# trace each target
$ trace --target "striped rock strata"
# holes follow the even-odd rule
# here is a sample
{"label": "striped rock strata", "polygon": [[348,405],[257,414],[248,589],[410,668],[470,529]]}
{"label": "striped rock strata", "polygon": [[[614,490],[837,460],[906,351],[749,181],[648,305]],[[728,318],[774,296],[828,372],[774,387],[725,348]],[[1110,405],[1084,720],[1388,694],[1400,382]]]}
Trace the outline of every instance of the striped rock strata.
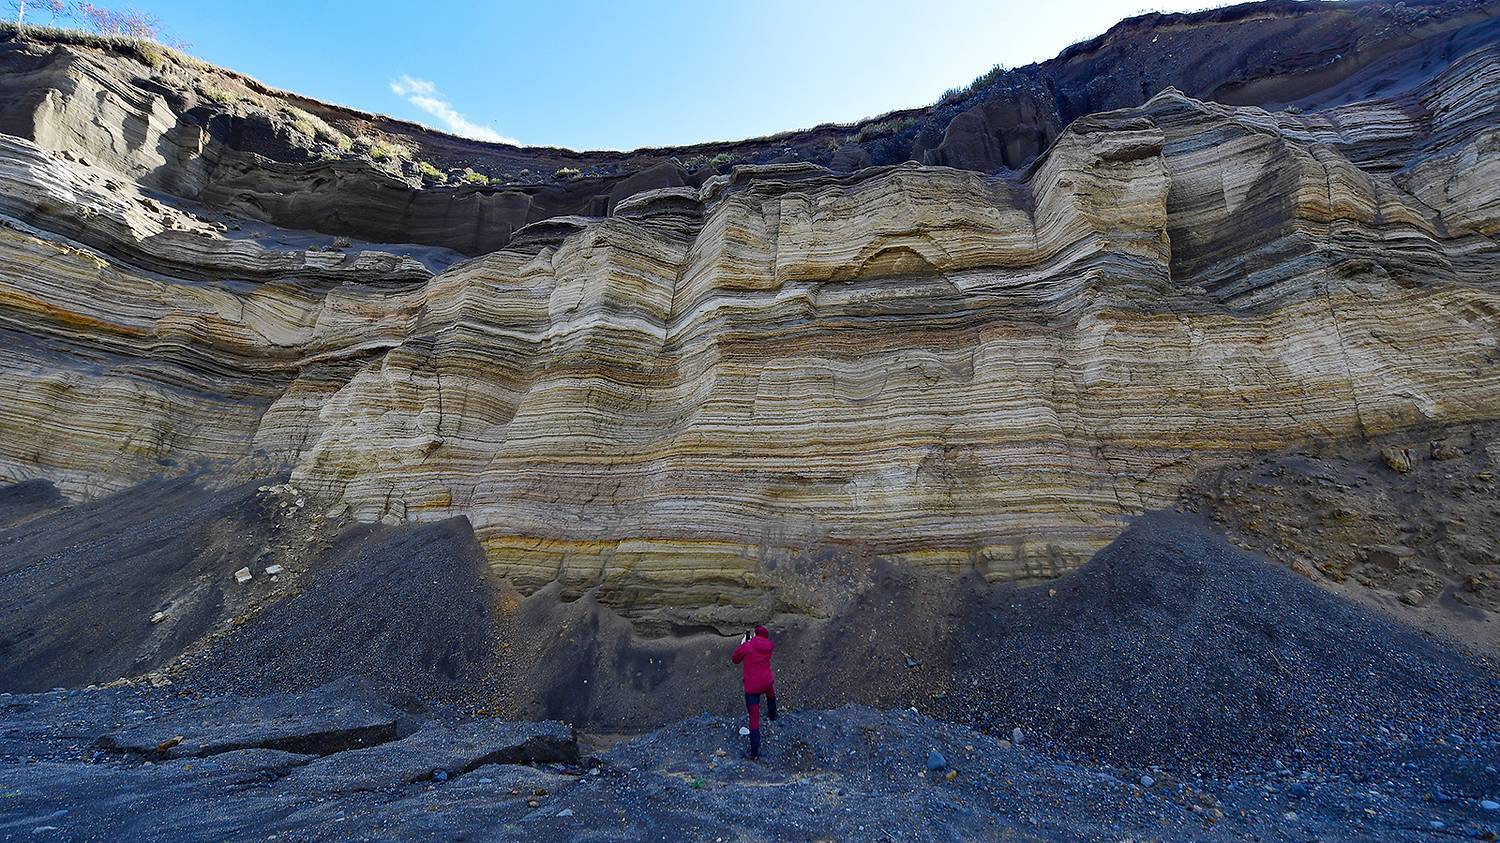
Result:
{"label": "striped rock strata", "polygon": [[618,202],[608,218],[558,217],[519,232],[510,247],[442,269],[398,250],[259,238],[19,138],[0,138],[0,399],[0,478],[47,478],[75,498],[121,489],[155,474],[204,470],[233,479],[284,468],[321,505],[362,520],[425,521],[467,515],[494,568],[523,593],[559,581],[565,598],[589,591],[651,630],[733,625],[768,611],[823,612],[823,578],[881,560],[994,580],[1048,578],[1073,569],[1120,532],[1129,515],[1170,503],[1197,472],[1252,450],[1500,417],[1500,152],[1496,142],[1497,50],[1483,45],[1403,95],[1300,114],[1201,102],[1169,89],[1140,107],[1077,119],[1030,168],[993,174],[911,164],[837,174],[810,164],[745,166],[703,184],[646,191]]}
{"label": "striped rock strata", "polygon": [[153,45],[105,42],[0,23],[0,131],[171,195],[278,226],[366,240],[424,244],[476,255],[504,248],[524,226],[568,215],[607,215],[628,196],[654,188],[697,186],[734,164],[815,163],[839,172],[909,161],[986,172],[1030,166],[1072,121],[1095,112],[1138,106],[1170,85],[1195,98],[1239,105],[1312,108],[1400,93],[1465,52],[1500,37],[1500,0],[1262,0],[1193,13],[1149,13],[1126,19],[1097,37],[1075,43],[1053,59],[1009,70],[998,66],[967,87],[952,89],[931,105],[897,111],[851,124],[831,124],[754,139],[622,152],[574,150],[478,142],[275,89],[247,77]]}

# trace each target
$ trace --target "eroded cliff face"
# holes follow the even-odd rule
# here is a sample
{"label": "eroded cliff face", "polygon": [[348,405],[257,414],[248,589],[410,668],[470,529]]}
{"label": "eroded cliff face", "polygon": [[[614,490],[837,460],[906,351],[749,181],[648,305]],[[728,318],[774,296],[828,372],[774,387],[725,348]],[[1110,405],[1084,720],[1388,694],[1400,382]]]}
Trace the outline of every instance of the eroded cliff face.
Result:
{"label": "eroded cliff face", "polygon": [[[1197,474],[1254,451],[1500,418],[1500,31],[1477,4],[1429,33],[1418,27],[1325,81],[1331,105],[1278,111],[1202,100],[1169,86],[1137,106],[1079,117],[1044,140],[1044,153],[973,170],[911,162],[839,172],[806,161],[740,165],[723,174],[623,176],[559,212],[452,216],[454,202],[503,202],[506,191],[427,190],[358,160],[290,166],[187,130],[171,106],[127,102],[108,59],[68,46],[104,97],[53,93],[28,137],[0,136],[0,398],[0,479],[48,479],[75,499],[121,490],[155,475],[203,471],[237,481],[284,469],[322,512],[387,523],[467,516],[494,571],[524,594],[557,582],[564,600],[589,592],[648,632],[735,626],[773,612],[828,613],[839,578],[876,558],[947,576],[975,571],[992,581],[1055,577],[1079,566],[1138,513],[1171,504]],[[282,208],[324,208],[391,242],[439,242],[422,231],[462,232],[439,246],[394,246],[266,225],[287,215],[228,186],[223,167],[239,168]],[[1364,75],[1440,53],[1445,58],[1372,99],[1347,95]],[[84,113],[101,131],[82,152],[62,131]],[[184,173],[214,171],[188,189]]]}
{"label": "eroded cliff face", "polygon": [[506,247],[520,229],[557,216],[608,216],[619,202],[646,189],[701,185],[738,164],[814,163],[840,173],[909,161],[986,172],[1028,167],[1072,121],[1092,113],[1140,105],[1169,86],[1197,99],[1240,105],[1313,108],[1404,93],[1455,58],[1495,39],[1500,0],[1355,0],[1351,2],[1267,0],[1191,14],[1146,14],[1127,20],[1045,62],[991,73],[927,106],[894,112],[850,125],[826,125],[749,140],[617,153],[480,143],[274,89],[248,78],[154,46],[96,49],[65,33],[20,33],[0,23],[0,131],[120,174],[151,189],[276,226],[369,241],[418,243],[476,256]]}

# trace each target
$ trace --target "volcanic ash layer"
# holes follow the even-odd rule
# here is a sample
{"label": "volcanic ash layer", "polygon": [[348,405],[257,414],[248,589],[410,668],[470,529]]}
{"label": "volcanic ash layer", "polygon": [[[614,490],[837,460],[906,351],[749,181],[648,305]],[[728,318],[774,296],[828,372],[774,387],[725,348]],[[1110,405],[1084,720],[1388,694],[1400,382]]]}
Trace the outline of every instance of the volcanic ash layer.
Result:
{"label": "volcanic ash layer", "polygon": [[[1372,82],[1381,69],[1345,67],[1321,105],[1276,111],[1197,99],[1169,86],[1135,106],[1072,119],[1038,156],[989,173],[912,163],[839,172],[809,162],[751,164],[610,198],[606,216],[553,215],[517,229],[501,249],[470,259],[440,246],[393,246],[275,228],[246,192],[226,199],[225,162],[298,190],[335,190],[347,162],[276,162],[210,132],[194,147],[183,140],[207,107],[161,72],[79,46],[7,46],[14,87],[52,93],[16,98],[0,123],[21,135],[0,135],[0,400],[0,478],[49,481],[73,500],[119,491],[156,476],[205,471],[233,483],[282,472],[320,514],[391,523],[468,518],[492,572],[524,596],[554,584],[565,601],[587,592],[648,632],[735,628],[779,612],[824,617],[833,607],[802,575],[875,558],[946,576],[973,571],[990,581],[1051,579],[1079,567],[1135,514],[1170,504],[1200,472],[1261,449],[1500,418],[1500,127],[1500,39],[1494,19],[1467,6],[1365,56],[1401,72],[1402,86]],[[167,182],[198,167],[218,175],[208,188]],[[169,161],[104,153],[151,142]],[[1381,95],[1358,98],[1362,78]]]}

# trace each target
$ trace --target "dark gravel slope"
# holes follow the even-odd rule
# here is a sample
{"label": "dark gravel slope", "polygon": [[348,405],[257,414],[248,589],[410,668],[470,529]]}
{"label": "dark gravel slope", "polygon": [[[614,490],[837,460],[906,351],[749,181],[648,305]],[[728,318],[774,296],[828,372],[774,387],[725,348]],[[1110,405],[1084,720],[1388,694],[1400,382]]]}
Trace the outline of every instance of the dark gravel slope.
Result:
{"label": "dark gravel slope", "polygon": [[496,659],[498,593],[487,575],[482,552],[466,519],[456,519],[399,529],[377,526],[357,526],[341,536],[336,547],[298,581],[302,592],[272,605],[194,658],[185,675],[190,685],[216,691],[255,693],[309,689],[352,675],[411,701],[422,698],[482,708],[488,700],[487,687],[498,680]]}
{"label": "dark gravel slope", "polygon": [[1158,514],[1143,518],[1081,570],[1046,587],[1001,591],[971,607],[967,627],[978,637],[958,652],[953,689],[939,704],[948,716],[1002,735],[1017,725],[1065,752],[1116,762],[1259,769],[1281,763],[1335,772],[1390,767],[1419,754],[1433,773],[1458,785],[1497,760],[1500,684],[1495,672],[1420,634],[1332,595],[1298,575],[1236,549],[1194,517]]}
{"label": "dark gravel slope", "polygon": [[[205,689],[253,694],[306,689],[345,677],[356,677],[403,700],[485,704],[483,687],[498,681],[495,614],[500,603],[471,530],[464,519],[398,528],[366,525],[339,528],[292,504],[298,495],[278,493],[262,481],[216,490],[188,478],[145,483],[115,495],[71,507],[46,483],[18,484],[0,492],[0,545],[0,691],[24,692],[85,685],[167,671]],[[233,573],[242,567],[252,569],[252,580],[239,584]]]}
{"label": "dark gravel slope", "polygon": [[[107,681],[158,669],[226,619],[248,590],[234,588],[233,571],[251,564],[275,530],[253,482],[213,493],[189,479],[148,482],[121,493],[76,506],[64,506],[48,485],[22,484],[7,490],[0,510],[18,525],[0,532],[0,676],[0,691],[29,691]],[[170,609],[170,622],[150,623],[154,612]]]}
{"label": "dark gravel slope", "polygon": [[66,506],[68,502],[48,480],[32,480],[0,487],[0,529],[15,527],[36,517]]}

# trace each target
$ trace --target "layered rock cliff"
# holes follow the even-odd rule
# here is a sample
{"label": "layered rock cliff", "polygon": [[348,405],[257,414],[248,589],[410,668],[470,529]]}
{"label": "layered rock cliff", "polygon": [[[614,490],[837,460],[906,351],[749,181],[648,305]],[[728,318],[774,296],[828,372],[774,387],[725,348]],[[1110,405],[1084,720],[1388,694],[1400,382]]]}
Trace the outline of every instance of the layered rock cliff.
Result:
{"label": "layered rock cliff", "polygon": [[[1078,567],[1140,512],[1169,505],[1203,472],[1257,451],[1500,418],[1500,6],[1472,4],[1258,4],[1199,15],[1137,18],[1051,62],[996,77],[874,140],[837,126],[745,144],[611,154],[486,147],[284,95],[171,55],[152,63],[85,45],[16,38],[0,44],[0,342],[0,479],[47,479],[75,500],[121,490],[154,476],[199,472],[234,481],[285,471],[320,513],[390,523],[468,517],[491,568],[523,594],[557,582],[563,600],[588,592],[648,632],[734,626],[771,613],[828,614],[841,578],[864,576],[875,559],[948,576],[973,571],[992,581],[1056,577]],[[445,165],[488,166],[496,185],[424,185],[399,164],[327,149],[371,133]],[[525,176],[582,163],[581,179],[528,181]],[[727,156],[722,167],[686,165],[689,156]]]}

